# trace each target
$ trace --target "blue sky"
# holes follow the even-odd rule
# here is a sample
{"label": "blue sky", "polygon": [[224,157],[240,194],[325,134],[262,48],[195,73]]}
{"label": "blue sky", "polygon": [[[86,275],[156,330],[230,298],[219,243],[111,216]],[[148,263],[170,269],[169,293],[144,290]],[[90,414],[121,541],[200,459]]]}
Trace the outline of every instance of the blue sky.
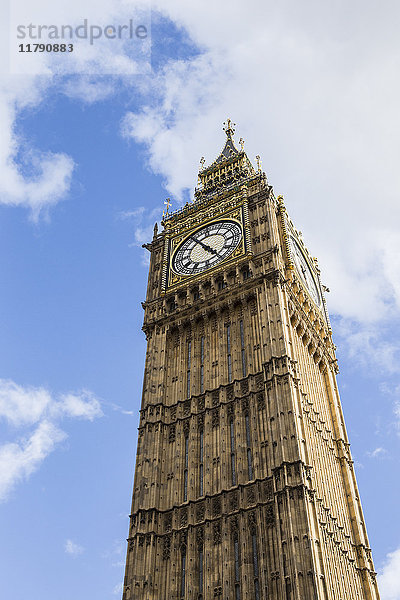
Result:
{"label": "blue sky", "polygon": [[[373,2],[308,3],[300,11],[297,2],[270,3],[253,0],[245,7],[240,2],[192,4],[176,0],[152,4],[152,71],[147,75],[106,74],[126,57],[134,67],[135,58],[127,47],[94,47],[97,74],[90,76],[68,73],[56,75],[50,60],[48,76],[14,76],[4,66],[0,88],[0,116],[3,134],[0,143],[0,264],[2,334],[0,340],[0,566],[3,595],[11,600],[113,599],[120,596],[130,504],[145,347],[141,326],[147,274],[146,253],[140,245],[151,238],[154,222],[160,219],[166,195],[172,198],[174,208],[191,196],[201,155],[210,163],[223,145],[222,123],[229,115],[237,124],[237,140],[242,135],[251,161],[257,153],[276,193],[284,194],[287,208],[313,254],[319,257],[324,282],[331,289],[328,298],[340,366],[339,384],[375,564],[380,574],[383,600],[400,600],[400,528],[398,516],[400,437],[399,326],[400,286],[398,172],[400,87],[398,81],[398,5],[387,1],[384,11]],[[78,23],[84,16],[121,22],[137,3],[106,0],[93,6],[70,2],[70,22]]]}

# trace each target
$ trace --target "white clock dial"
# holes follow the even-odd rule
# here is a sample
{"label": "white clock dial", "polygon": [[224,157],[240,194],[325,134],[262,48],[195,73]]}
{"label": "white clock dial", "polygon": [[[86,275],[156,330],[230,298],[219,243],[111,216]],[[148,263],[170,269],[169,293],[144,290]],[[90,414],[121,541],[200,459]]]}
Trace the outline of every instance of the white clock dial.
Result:
{"label": "white clock dial", "polygon": [[315,303],[319,306],[321,305],[321,298],[316,281],[309,266],[308,262],[296,240],[292,237],[290,237],[290,244],[293,261],[307,289]]}
{"label": "white clock dial", "polygon": [[201,273],[216,266],[231,255],[239,245],[242,239],[242,230],[239,224],[233,221],[226,220],[212,223],[195,232],[185,239],[177,249],[173,256],[172,263],[172,269],[177,273],[183,275],[192,275]]}

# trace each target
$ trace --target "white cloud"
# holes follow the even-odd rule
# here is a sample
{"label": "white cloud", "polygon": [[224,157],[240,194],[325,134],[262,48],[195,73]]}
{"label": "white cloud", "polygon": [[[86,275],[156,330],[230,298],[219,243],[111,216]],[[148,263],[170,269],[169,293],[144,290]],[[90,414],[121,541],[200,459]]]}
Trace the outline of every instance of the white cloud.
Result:
{"label": "white cloud", "polygon": [[15,426],[28,425],[33,424],[44,418],[55,420],[65,416],[92,420],[103,415],[99,400],[89,390],[83,390],[78,393],[68,393],[53,397],[51,393],[43,387],[23,386],[17,384],[11,380],[0,379],[0,417]]}
{"label": "white cloud", "polygon": [[6,420],[15,426],[28,425],[35,423],[40,419],[45,411],[52,401],[50,393],[42,387],[36,388],[28,386],[23,387],[10,380],[0,379],[0,417]]}
{"label": "white cloud", "polygon": [[67,539],[64,548],[66,553],[75,556],[82,554],[84,552],[84,548],[71,540],[72,539]]}
{"label": "white cloud", "polygon": [[396,373],[400,372],[400,344],[398,340],[397,335],[393,336],[393,331],[397,331],[393,323],[391,327],[383,322],[379,323],[363,323],[359,321],[347,319],[341,319],[336,322],[335,332],[340,338],[340,342],[346,345],[347,353],[348,357],[358,365],[366,367],[373,364],[375,373],[381,372]]}
{"label": "white cloud", "polygon": [[[162,207],[151,210],[143,206],[140,206],[133,210],[129,211],[122,211],[118,213],[118,218],[125,220],[129,220],[134,223],[133,234],[133,241],[128,245],[131,247],[142,247],[143,244],[151,241],[153,237],[155,224],[156,222],[159,229],[159,226],[157,222],[160,218],[162,213]],[[147,267],[149,264],[149,253],[144,248],[142,256],[142,265]]]}
{"label": "white cloud", "polygon": [[398,435],[400,435],[400,385],[390,385],[386,382],[381,384],[380,388],[382,392],[393,400],[393,409],[394,421],[391,422],[391,427],[394,428]]}
{"label": "white cloud", "polygon": [[123,543],[119,540],[115,540],[111,548],[104,552],[102,556],[106,559],[109,564],[111,561],[111,566],[119,568],[124,567],[125,563],[126,543]]}
{"label": "white cloud", "polygon": [[103,415],[101,408],[100,403],[90,391],[85,390],[77,394],[70,393],[61,396],[61,400],[55,407],[55,414],[59,411],[63,414],[70,417],[86,419],[92,421],[96,418]]}
{"label": "white cloud", "polygon": [[395,402],[394,409],[394,413],[396,418],[396,422],[395,424],[399,434],[400,436],[400,399],[399,399]]}
{"label": "white cloud", "polygon": [[[146,105],[137,113],[128,113],[122,123],[122,131],[124,135],[146,145],[148,152],[148,165],[153,172],[164,176],[166,188],[178,201],[182,201],[186,190],[196,185],[197,169],[202,154],[208,150],[216,154],[209,157],[209,162],[215,158],[223,140],[219,130],[221,116],[220,103],[225,104],[225,92],[224,83],[228,86],[232,85],[230,69],[226,70],[226,59],[212,53],[206,53],[191,61],[170,62],[156,78],[149,96],[159,101],[150,105]],[[236,103],[232,98],[232,105]]]}
{"label": "white cloud", "polygon": [[111,403],[110,405],[113,410],[122,414],[130,416],[136,416],[136,412],[129,410],[127,410],[118,405],[114,403]]}
{"label": "white cloud", "polygon": [[115,94],[116,87],[116,83],[113,78],[108,77],[107,80],[88,76],[75,76],[59,82],[62,93],[71,98],[82,101],[86,104],[91,104],[96,102],[105,100]]}
{"label": "white cloud", "polygon": [[113,595],[120,596],[123,590],[123,583],[121,582],[117,584],[116,584],[114,588],[113,589]]}
{"label": "white cloud", "polygon": [[386,561],[379,573],[378,578],[378,584],[381,596],[381,600],[400,600],[400,579],[399,575],[400,571],[400,548],[391,553],[387,554]]}
{"label": "white cloud", "polygon": [[386,449],[381,447],[378,447],[373,450],[374,451],[368,452],[367,451],[367,455],[371,458],[382,458],[386,456],[387,455],[387,451]]}
{"label": "white cloud", "polygon": [[132,210],[125,211],[121,211],[118,213],[118,217],[123,220],[131,219],[140,220],[141,220],[143,216],[147,209],[143,206],[141,206],[137,208]]}
{"label": "white cloud", "polygon": [[3,444],[0,448],[0,500],[6,499],[11,491],[20,481],[28,478],[40,465],[43,461],[54,449],[57,444],[66,438],[66,434],[49,421],[42,421],[35,430],[29,437],[16,442]]}
{"label": "white cloud", "polygon": [[0,87],[0,118],[2,126],[2,134],[0,144],[0,204],[12,206],[20,206],[29,208],[33,219],[37,220],[41,212],[45,211],[64,197],[69,188],[74,166],[73,160],[64,153],[54,153],[41,151],[29,144],[21,135],[16,125],[18,117],[24,109],[39,105],[48,87],[48,81],[28,76],[22,78],[16,76],[12,78],[4,78]]}
{"label": "white cloud", "polygon": [[[91,392],[85,390],[78,393],[55,395],[43,387],[21,386],[10,380],[0,379],[0,419],[12,426],[14,436],[16,428],[25,428],[24,432],[19,434],[13,442],[7,442],[0,446],[0,500],[6,500],[17,484],[26,479],[36,470],[45,459],[67,435],[58,425],[59,421],[66,417],[85,419],[91,421],[103,415],[100,403]],[[33,432],[26,429],[34,425]]]}

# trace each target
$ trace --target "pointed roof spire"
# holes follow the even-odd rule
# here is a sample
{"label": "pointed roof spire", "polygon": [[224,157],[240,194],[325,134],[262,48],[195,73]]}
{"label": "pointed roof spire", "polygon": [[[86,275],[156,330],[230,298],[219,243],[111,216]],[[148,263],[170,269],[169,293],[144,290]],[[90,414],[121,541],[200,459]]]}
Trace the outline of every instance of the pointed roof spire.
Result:
{"label": "pointed roof spire", "polygon": [[233,140],[233,136],[235,132],[235,122],[234,124],[229,117],[226,122],[223,123],[223,129],[227,135],[227,139],[225,145],[217,159],[214,162],[214,164],[218,164],[225,161],[230,158],[239,153],[238,149],[236,148]]}
{"label": "pointed roof spire", "polygon": [[209,166],[205,166],[205,160],[203,156],[200,161],[200,170],[198,174],[199,185],[195,191],[195,195],[196,201],[200,199],[220,191],[228,189],[236,185],[240,185],[245,181],[257,175],[244,149],[244,141],[241,137],[239,141],[240,147],[240,151],[235,145],[233,138],[235,131],[235,124],[228,118],[223,125],[223,129],[227,137],[223,148],[219,155]]}

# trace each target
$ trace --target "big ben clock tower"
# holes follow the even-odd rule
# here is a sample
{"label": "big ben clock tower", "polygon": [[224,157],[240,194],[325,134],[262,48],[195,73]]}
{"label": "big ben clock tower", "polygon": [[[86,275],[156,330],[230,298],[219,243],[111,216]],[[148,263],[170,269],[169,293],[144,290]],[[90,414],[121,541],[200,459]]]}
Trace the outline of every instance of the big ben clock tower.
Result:
{"label": "big ben clock tower", "polygon": [[153,241],[145,246],[151,253],[143,329],[147,339],[147,348],[123,600],[379,600],[379,595],[336,382],[337,365],[317,262],[312,258],[286,211],[282,196],[277,199],[258,163],[255,170],[243,149],[235,147],[233,124],[228,120],[225,129],[227,139],[220,156],[208,167],[202,166],[193,202],[174,212],[164,213],[162,233],[154,232]]}

